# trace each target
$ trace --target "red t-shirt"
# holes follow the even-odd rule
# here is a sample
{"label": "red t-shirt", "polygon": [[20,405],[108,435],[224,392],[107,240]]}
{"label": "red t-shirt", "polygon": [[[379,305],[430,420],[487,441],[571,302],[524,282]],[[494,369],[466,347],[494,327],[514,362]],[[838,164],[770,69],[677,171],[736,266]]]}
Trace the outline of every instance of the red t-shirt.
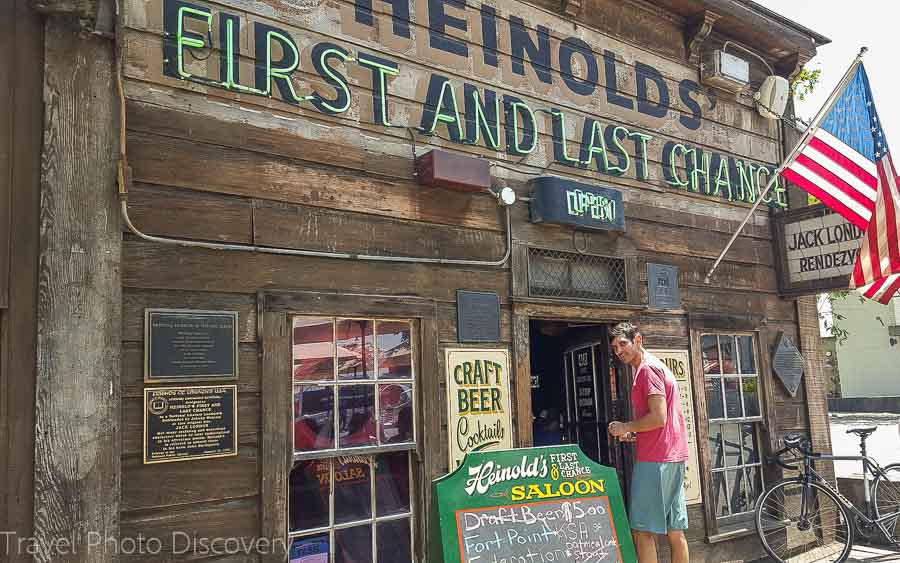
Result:
{"label": "red t-shirt", "polygon": [[665,397],[667,408],[667,420],[665,426],[650,431],[637,433],[636,447],[636,460],[642,462],[679,462],[688,460],[687,431],[681,407],[681,402],[675,377],[663,362],[645,351],[644,358],[635,375],[631,396],[634,413],[634,420],[638,420],[649,412],[648,397],[652,395],[661,395]]}

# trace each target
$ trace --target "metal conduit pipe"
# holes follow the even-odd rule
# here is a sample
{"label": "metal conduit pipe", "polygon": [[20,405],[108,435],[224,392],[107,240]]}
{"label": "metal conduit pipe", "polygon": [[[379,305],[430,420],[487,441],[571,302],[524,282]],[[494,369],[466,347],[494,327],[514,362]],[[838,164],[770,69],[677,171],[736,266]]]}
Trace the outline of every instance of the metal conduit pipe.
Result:
{"label": "metal conduit pipe", "polygon": [[509,206],[504,206],[505,219],[506,249],[502,258],[494,261],[395,256],[387,256],[344,253],[262,246],[247,244],[235,244],[206,242],[149,235],[141,231],[134,226],[128,214],[127,201],[124,197],[120,197],[121,212],[123,219],[131,232],[141,238],[151,242],[197,248],[203,248],[217,250],[256,252],[282,255],[387,262],[410,263],[496,267],[504,265],[508,260],[511,254],[511,224]]}

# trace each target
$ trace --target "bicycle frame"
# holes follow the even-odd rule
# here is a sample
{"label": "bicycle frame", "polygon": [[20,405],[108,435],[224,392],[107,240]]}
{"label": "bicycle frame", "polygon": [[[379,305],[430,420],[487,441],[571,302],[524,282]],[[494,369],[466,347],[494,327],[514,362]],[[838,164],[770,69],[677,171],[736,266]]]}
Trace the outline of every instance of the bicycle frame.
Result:
{"label": "bicycle frame", "polygon": [[[899,540],[885,527],[884,522],[897,520],[900,516],[900,510],[879,518],[875,517],[875,512],[871,497],[869,473],[871,472],[876,480],[879,476],[888,479],[882,468],[869,456],[838,456],[822,454],[804,455],[804,469],[802,476],[805,486],[814,480],[835,494],[845,505],[850,510],[867,525],[874,525],[888,541],[895,542]],[[814,469],[814,462],[819,460],[826,461],[861,461],[863,465],[864,493],[866,513],[862,512]],[[801,518],[805,521],[808,516],[805,512],[808,507],[805,499],[803,497]],[[803,493],[804,497],[808,488],[804,487]]]}

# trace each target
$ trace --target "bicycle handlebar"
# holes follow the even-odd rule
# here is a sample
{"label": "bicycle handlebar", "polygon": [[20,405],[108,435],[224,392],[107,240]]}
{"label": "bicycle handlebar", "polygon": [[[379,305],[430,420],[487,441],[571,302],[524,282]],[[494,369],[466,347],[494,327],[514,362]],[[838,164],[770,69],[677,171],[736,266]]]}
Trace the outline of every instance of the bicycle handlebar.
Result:
{"label": "bicycle handlebar", "polygon": [[767,463],[773,463],[778,465],[786,469],[793,471],[799,470],[799,467],[785,463],[781,458],[781,456],[790,451],[791,448],[785,447],[780,450],[773,455],[766,458]]}

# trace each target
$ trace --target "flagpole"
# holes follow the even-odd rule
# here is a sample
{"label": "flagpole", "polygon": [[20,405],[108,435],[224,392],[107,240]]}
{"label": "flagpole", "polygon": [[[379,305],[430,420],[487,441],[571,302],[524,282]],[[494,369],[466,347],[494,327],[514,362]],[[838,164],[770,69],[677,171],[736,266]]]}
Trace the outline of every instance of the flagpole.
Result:
{"label": "flagpole", "polygon": [[842,78],[838,83],[801,138],[794,148],[771,175],[767,184],[729,241],[705,276],[704,283],[708,285],[711,281],[711,277],[734,242],[772,187],[776,184],[781,173],[793,160],[796,155],[806,146],[824,118],[842,93],[849,78],[861,62],[863,55],[869,50],[864,45]]}

